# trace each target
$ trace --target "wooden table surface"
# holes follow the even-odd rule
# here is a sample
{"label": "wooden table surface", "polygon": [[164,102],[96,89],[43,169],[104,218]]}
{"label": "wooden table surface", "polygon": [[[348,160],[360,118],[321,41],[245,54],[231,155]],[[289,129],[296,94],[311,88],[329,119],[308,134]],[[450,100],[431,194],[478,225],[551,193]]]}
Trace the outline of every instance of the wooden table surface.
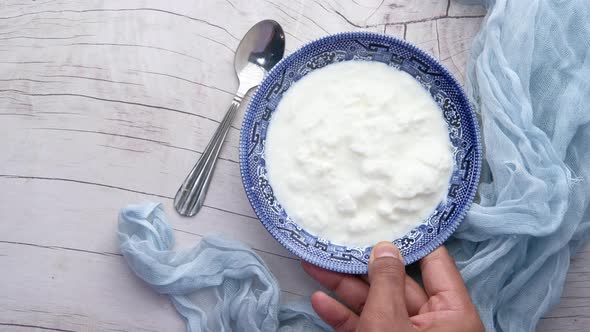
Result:
{"label": "wooden table surface", "polygon": [[[0,264],[0,330],[21,331],[36,330],[63,331],[126,330],[181,331],[185,326],[166,297],[154,293],[133,276],[119,252],[115,235],[118,210],[130,202],[157,201],[164,203],[181,248],[191,246],[207,233],[221,233],[251,245],[268,264],[282,286],[285,300],[309,294],[318,286],[301,271],[298,260],[275,242],[260,225],[244,194],[239,174],[237,145],[243,107],[228,136],[202,211],[193,219],[180,218],[170,204],[179,185],[204,148],[226,110],[237,87],[233,66],[234,52],[242,35],[256,22],[270,17],[285,27],[288,54],[310,40],[329,34],[354,30],[377,31],[407,39],[437,57],[463,82],[469,46],[485,14],[483,9],[446,0],[290,0],[142,1],[4,0],[0,5]],[[586,331],[590,320],[590,251],[589,247],[574,259],[562,303],[540,323],[540,331]]]}

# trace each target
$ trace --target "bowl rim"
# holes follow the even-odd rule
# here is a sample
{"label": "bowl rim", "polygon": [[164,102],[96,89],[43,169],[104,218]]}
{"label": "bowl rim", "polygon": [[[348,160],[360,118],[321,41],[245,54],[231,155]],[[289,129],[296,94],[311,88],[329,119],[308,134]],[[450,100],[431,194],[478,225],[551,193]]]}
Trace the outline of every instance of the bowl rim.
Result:
{"label": "bowl rim", "polygon": [[[473,139],[476,147],[473,170],[473,180],[460,211],[450,223],[438,234],[426,244],[404,256],[405,265],[408,265],[417,261],[430,253],[447,241],[465,219],[465,215],[472,205],[479,186],[480,180],[482,160],[482,145],[481,130],[474,107],[461,85],[443,64],[431,55],[413,44],[397,37],[376,32],[358,31],[349,31],[324,36],[306,43],[293,52],[282,59],[271,69],[257,88],[249,102],[240,128],[239,153],[240,172],[242,183],[250,204],[259,220],[272,237],[291,253],[304,260],[319,267],[337,272],[353,274],[363,274],[368,272],[368,264],[361,268],[357,265],[344,265],[326,264],[324,259],[314,255],[306,254],[299,249],[294,247],[293,241],[278,235],[278,231],[271,221],[267,220],[255,197],[255,193],[249,188],[247,182],[254,183],[248,173],[248,158],[244,143],[249,135],[244,129],[247,121],[256,114],[252,108],[260,102],[262,88],[269,79],[274,76],[277,71],[283,70],[286,62],[291,61],[308,52],[315,45],[319,43],[332,43],[338,41],[355,38],[359,39],[374,38],[383,40],[389,44],[403,46],[425,58],[435,65],[445,78],[450,81],[451,86],[459,95],[470,116],[473,127]],[[347,246],[344,244],[334,244],[341,246]],[[374,245],[365,247],[372,249]]]}

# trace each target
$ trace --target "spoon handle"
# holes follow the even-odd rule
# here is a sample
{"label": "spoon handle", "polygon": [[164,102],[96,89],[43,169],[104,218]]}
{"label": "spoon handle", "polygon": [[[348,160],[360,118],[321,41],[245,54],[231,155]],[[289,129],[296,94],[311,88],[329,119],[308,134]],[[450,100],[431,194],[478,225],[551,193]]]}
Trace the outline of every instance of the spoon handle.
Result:
{"label": "spoon handle", "polygon": [[203,204],[208,187],[210,183],[215,165],[222,146],[238,108],[241,102],[242,98],[236,95],[233,99],[232,103],[225,115],[217,130],[199,159],[182,184],[176,194],[174,201],[174,206],[177,212],[183,216],[193,216],[199,211]]}

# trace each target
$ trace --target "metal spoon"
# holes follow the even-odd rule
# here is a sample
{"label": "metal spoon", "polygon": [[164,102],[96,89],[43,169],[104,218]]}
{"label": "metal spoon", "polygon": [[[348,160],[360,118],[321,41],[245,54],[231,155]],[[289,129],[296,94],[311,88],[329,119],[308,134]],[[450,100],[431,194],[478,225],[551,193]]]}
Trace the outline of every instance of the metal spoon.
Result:
{"label": "metal spoon", "polygon": [[248,91],[259,85],[269,70],[283,57],[285,46],[285,37],[282,27],[276,22],[272,20],[264,20],[254,25],[246,34],[241,41],[235,54],[234,63],[235,70],[239,80],[239,86],[230,107],[205,150],[177,192],[174,201],[174,207],[181,216],[194,216],[199,210],[203,204],[204,200],[220,150],[238,108],[243,98]]}

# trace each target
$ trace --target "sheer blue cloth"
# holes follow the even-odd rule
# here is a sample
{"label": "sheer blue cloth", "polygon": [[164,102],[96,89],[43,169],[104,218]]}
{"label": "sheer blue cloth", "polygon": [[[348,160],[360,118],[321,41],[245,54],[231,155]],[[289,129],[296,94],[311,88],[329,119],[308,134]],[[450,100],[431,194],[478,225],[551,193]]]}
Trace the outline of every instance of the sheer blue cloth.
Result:
{"label": "sheer blue cloth", "polygon": [[473,205],[464,222],[448,245],[455,258],[488,331],[533,331],[540,318],[559,301],[571,257],[583,241],[588,238],[590,227],[590,84],[590,0],[487,0],[482,3],[489,9],[480,31],[472,45],[467,83],[468,94],[480,113],[487,166],[479,192],[479,202]]}
{"label": "sheer blue cloth", "polygon": [[187,331],[321,331],[330,329],[316,315],[308,300],[292,302],[287,305],[280,305],[280,290],[276,280],[260,257],[238,242],[211,236],[204,237],[195,247],[185,251],[174,251],[174,237],[171,226],[165,221],[164,211],[159,203],[145,203],[137,205],[131,205],[122,210],[119,217],[118,232],[121,252],[136,275],[148,284],[158,293],[168,295],[177,310],[187,323]]}

